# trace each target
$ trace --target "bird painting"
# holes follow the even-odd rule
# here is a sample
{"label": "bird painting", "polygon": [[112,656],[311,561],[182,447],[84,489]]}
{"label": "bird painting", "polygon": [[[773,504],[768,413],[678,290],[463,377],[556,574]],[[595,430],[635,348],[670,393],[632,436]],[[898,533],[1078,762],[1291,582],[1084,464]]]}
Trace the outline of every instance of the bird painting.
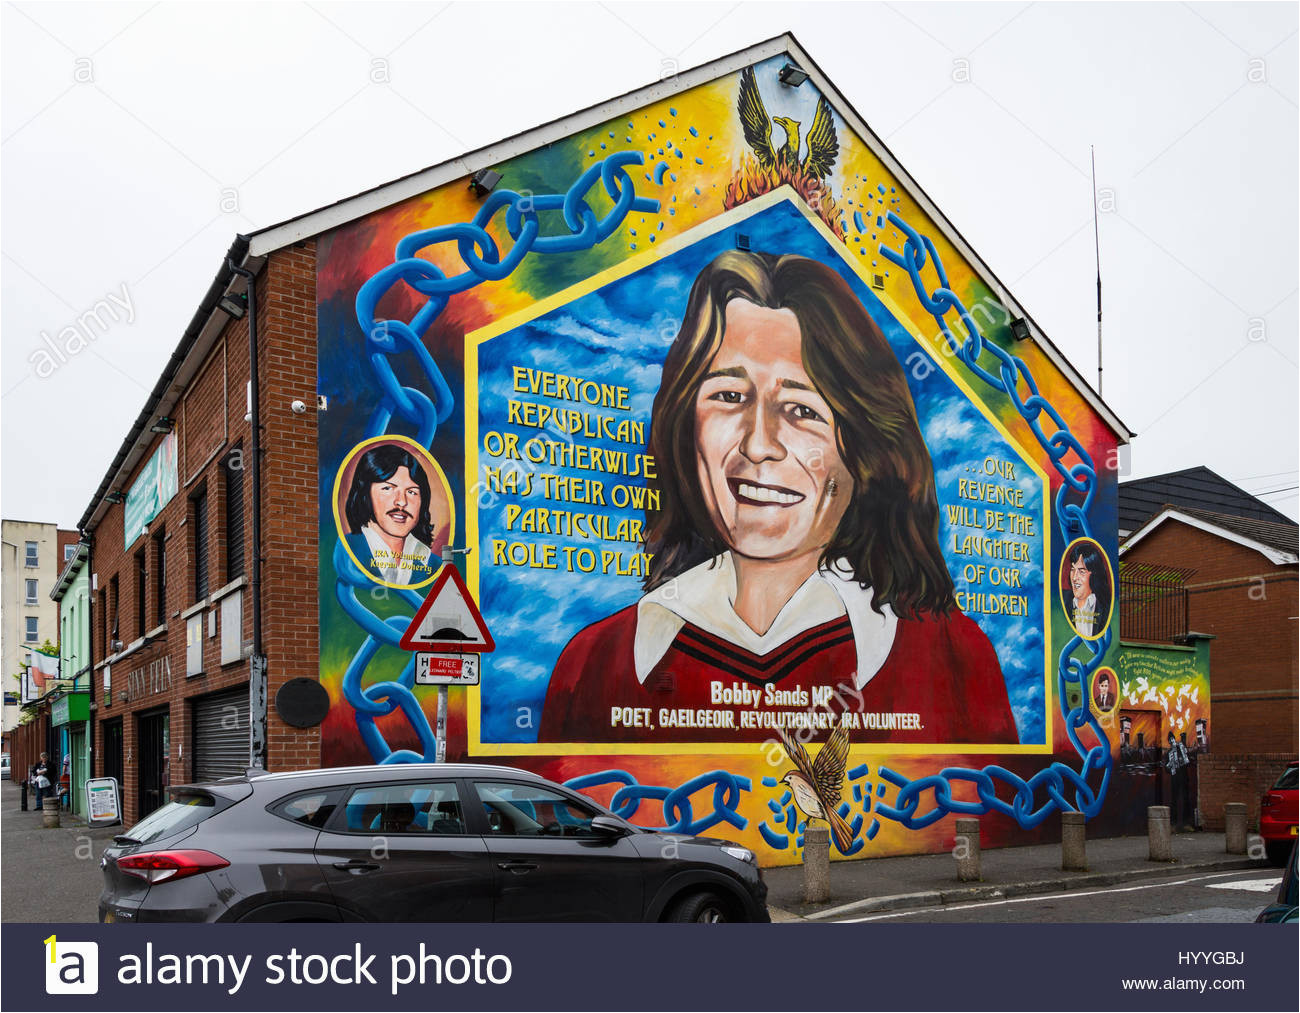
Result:
{"label": "bird painting", "polygon": [[[741,75],[737,108],[746,141],[754,153],[762,170],[771,170],[779,164],[812,179],[820,180],[829,174],[839,150],[831,106],[824,96],[819,97],[812,124],[806,138],[806,151],[801,158],[801,123],[786,116],[769,116],[758,87],[752,68],[745,68]],[[777,149],[772,144],[772,126],[774,122],[785,132],[785,143]]]}
{"label": "bird painting", "polygon": [[784,747],[796,769],[787,772],[780,782],[790,788],[797,808],[809,819],[821,819],[827,821],[840,853],[847,853],[856,834],[838,811],[842,798],[842,791],[849,751],[848,721],[843,719],[814,760],[810,759],[806,750],[783,729],[777,729]]}

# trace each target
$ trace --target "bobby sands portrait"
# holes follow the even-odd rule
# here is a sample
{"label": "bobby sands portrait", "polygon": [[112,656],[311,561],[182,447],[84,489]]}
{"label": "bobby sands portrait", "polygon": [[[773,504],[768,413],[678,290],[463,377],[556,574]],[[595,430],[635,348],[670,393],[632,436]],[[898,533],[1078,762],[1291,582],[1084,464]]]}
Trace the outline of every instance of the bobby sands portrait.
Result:
{"label": "bobby sands portrait", "polygon": [[[813,259],[731,250],[717,256],[694,280],[682,325],[665,359],[652,414],[648,449],[656,463],[659,509],[646,515],[645,551],[653,555],[641,600],[580,631],[565,647],[549,681],[539,741],[761,741],[774,735],[771,724],[741,724],[718,706],[729,703],[754,712],[826,710],[831,699],[865,719],[855,741],[1016,743],[1017,730],[997,655],[984,632],[955,606],[953,583],[939,546],[934,471],[903,370],[882,332],[838,273]],[[738,717],[771,720],[759,712]]]}
{"label": "bobby sands portrait", "polygon": [[440,555],[450,528],[450,504],[441,486],[432,486],[426,465],[400,442],[374,444],[357,457],[343,508],[348,528],[346,544],[360,566],[380,581],[392,585],[415,585],[425,583],[441,565]]}
{"label": "bobby sands portrait", "polygon": [[1068,548],[1063,565],[1062,593],[1066,612],[1076,633],[1084,639],[1095,639],[1101,635],[1109,620],[1111,605],[1111,586],[1109,565],[1099,545],[1090,539],[1079,539]]}

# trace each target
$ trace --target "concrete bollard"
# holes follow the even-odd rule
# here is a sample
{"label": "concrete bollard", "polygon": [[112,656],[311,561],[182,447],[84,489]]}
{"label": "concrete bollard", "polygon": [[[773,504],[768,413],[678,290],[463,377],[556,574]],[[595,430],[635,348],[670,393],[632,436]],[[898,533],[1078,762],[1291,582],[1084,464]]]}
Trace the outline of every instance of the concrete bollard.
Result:
{"label": "concrete bollard", "polygon": [[1086,855],[1085,815],[1079,812],[1062,812],[1062,871],[1087,871]]}
{"label": "concrete bollard", "polygon": [[46,803],[42,809],[42,826],[45,828],[58,828],[61,826],[60,817],[60,811],[57,796],[53,799],[46,799]]}
{"label": "concrete bollard", "polygon": [[980,824],[978,818],[957,818],[956,823],[955,845],[953,852],[957,865],[957,879],[962,882],[981,881]]}
{"label": "concrete bollard", "polygon": [[803,852],[804,882],[804,902],[809,904],[824,903],[830,899],[830,834],[829,827],[823,826],[814,827],[810,826],[805,828],[805,840]]}
{"label": "concrete bollard", "polygon": [[1224,807],[1225,829],[1225,849],[1227,854],[1247,854],[1247,806],[1243,803],[1226,803]]}
{"label": "concrete bollard", "polygon": [[1171,837],[1170,806],[1149,806],[1148,814],[1149,861],[1169,862],[1173,860]]}

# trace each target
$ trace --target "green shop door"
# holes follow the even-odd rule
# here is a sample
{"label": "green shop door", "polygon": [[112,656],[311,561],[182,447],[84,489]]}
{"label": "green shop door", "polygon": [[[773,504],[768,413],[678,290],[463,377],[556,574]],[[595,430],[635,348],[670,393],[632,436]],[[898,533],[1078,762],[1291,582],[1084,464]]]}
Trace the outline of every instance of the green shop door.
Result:
{"label": "green shop door", "polygon": [[74,815],[85,816],[85,784],[88,774],[87,737],[83,726],[71,730],[70,739],[71,768],[70,775],[70,808]]}

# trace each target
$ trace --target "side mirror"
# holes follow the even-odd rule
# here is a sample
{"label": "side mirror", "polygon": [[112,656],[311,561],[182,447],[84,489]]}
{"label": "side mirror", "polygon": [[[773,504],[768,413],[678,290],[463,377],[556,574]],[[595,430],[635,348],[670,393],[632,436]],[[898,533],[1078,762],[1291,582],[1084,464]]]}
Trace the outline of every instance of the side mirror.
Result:
{"label": "side mirror", "polygon": [[593,832],[598,835],[611,838],[624,836],[629,832],[627,827],[620,821],[610,816],[601,814],[593,818],[590,825]]}

